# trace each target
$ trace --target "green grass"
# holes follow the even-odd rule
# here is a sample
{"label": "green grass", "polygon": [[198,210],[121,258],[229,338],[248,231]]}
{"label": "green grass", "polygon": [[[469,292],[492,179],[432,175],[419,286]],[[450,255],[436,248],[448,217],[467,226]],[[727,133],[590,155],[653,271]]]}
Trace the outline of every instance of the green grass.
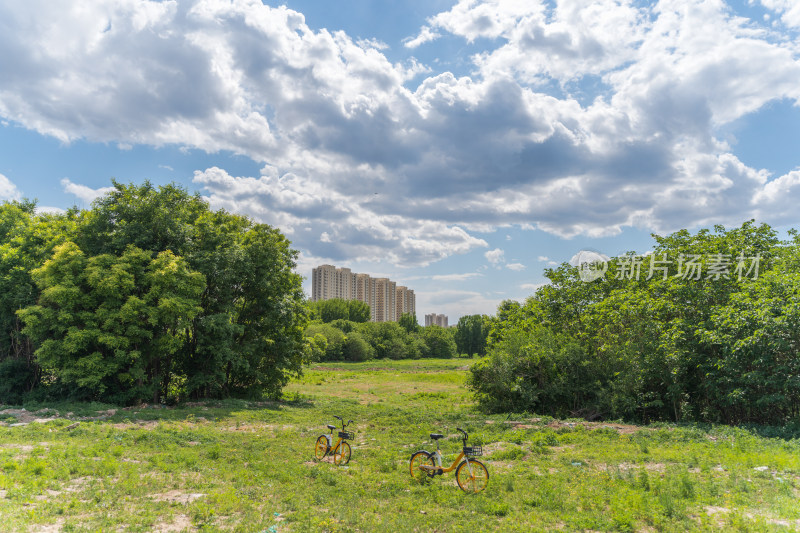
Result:
{"label": "green grass", "polygon": [[[30,531],[52,526],[64,531],[234,530],[239,531],[547,531],[679,531],[694,530],[787,531],[800,529],[800,444],[796,441],[762,438],[744,430],[720,426],[705,429],[665,426],[643,428],[617,423],[586,423],[526,415],[488,416],[478,413],[464,384],[466,361],[417,361],[316,364],[285,390],[289,401],[256,403],[234,400],[164,409],[139,408],[111,411],[108,405],[27,406],[28,410],[50,408],[34,417],[59,416],[51,421],[8,427],[20,415],[8,416],[0,430],[0,516],[3,531]],[[408,459],[413,451],[431,448],[430,431],[449,435],[441,444],[446,457],[452,459],[460,446],[455,427],[469,430],[471,444],[482,444],[491,479],[486,492],[467,496],[457,488],[452,473],[423,484],[414,483],[408,473]],[[352,460],[347,467],[312,462],[313,443],[336,413],[356,421]]]}

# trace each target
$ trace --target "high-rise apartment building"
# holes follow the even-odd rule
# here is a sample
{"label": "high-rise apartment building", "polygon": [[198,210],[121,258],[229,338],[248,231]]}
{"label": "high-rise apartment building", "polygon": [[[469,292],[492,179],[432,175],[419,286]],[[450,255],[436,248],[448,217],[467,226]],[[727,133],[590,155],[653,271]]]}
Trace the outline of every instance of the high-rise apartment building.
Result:
{"label": "high-rise apartment building", "polygon": [[348,300],[357,300],[367,303],[371,310],[371,320],[376,322],[397,321],[404,312],[416,315],[414,291],[404,286],[397,286],[396,282],[392,281],[387,278],[372,278],[368,274],[354,273],[348,268],[338,268],[332,265],[321,265],[312,270],[312,301],[317,301],[338,298]]}
{"label": "high-rise apartment building", "polygon": [[437,314],[433,313],[431,314],[425,314],[425,326],[437,325],[443,327],[448,328],[448,317],[443,314]]}
{"label": "high-rise apartment building", "polygon": [[[414,314],[415,306],[415,294],[413,290],[409,290],[406,286],[396,286],[396,308],[395,313],[398,321],[403,313],[410,313]],[[413,311],[405,311],[410,309]]]}

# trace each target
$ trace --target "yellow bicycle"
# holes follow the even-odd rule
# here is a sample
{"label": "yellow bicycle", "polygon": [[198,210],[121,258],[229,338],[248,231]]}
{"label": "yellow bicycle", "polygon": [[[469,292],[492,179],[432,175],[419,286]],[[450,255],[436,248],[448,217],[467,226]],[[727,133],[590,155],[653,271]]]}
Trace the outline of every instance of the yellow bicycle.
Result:
{"label": "yellow bicycle", "polygon": [[334,463],[338,465],[344,465],[349,462],[351,455],[351,448],[349,444],[346,440],[354,440],[354,433],[345,431],[346,426],[352,424],[352,419],[345,423],[342,417],[334,415],[342,424],[342,430],[338,432],[338,440],[333,445],[333,432],[337,427],[328,423],[327,427],[330,431],[329,435],[323,434],[318,437],[315,444],[314,459],[321,462],[327,455],[332,455]]}
{"label": "yellow bicycle", "polygon": [[442,467],[442,457],[438,441],[445,436],[441,434],[430,434],[430,438],[436,442],[437,447],[434,453],[423,450],[413,453],[410,460],[410,475],[416,479],[420,480],[456,470],[456,479],[459,487],[464,491],[470,493],[478,493],[485,489],[488,484],[489,474],[484,464],[473,458],[482,455],[482,446],[467,446],[468,433],[460,428],[456,429],[463,434],[462,440],[463,444],[461,452],[449,468]]}

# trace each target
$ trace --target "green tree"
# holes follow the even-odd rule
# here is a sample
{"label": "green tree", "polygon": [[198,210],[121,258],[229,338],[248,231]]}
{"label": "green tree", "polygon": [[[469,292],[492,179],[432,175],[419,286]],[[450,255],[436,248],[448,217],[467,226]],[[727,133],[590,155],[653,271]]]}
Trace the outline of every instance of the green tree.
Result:
{"label": "green tree", "polygon": [[[795,305],[799,305],[791,273],[798,272],[797,238],[781,244],[771,227],[751,221],[729,231],[720,226],[694,233],[682,230],[666,236],[655,235],[654,253],[642,260],[640,276],[631,276],[635,253],[609,261],[609,275],[591,282],[581,281],[576,268],[566,264],[545,271],[550,283],[541,288],[522,305],[504,302],[492,324],[489,340],[489,357],[475,367],[477,374],[471,383],[482,404],[489,409],[507,409],[548,404],[554,411],[650,421],[659,419],[782,424],[798,415],[798,393],[794,376],[796,355],[794,336]],[[541,341],[556,335],[564,346],[576,347],[564,353]],[[760,265],[759,279],[749,278],[738,269],[746,263],[749,268]],[[556,394],[559,383],[565,383],[581,394]],[[519,350],[507,344],[506,340],[527,339]],[[551,363],[561,370],[555,373],[543,372]],[[688,264],[693,260],[700,270],[690,274]],[[521,367],[517,359],[536,363]],[[591,383],[588,391],[580,383]],[[511,375],[516,380],[503,383]]]}
{"label": "green tree", "polygon": [[310,302],[309,306],[313,314],[323,322],[328,323],[340,320],[362,323],[370,320],[370,307],[367,303],[356,300],[346,300],[338,298],[331,298],[333,299],[322,300],[314,302]]}
{"label": "green tree", "polygon": [[416,315],[409,313],[402,313],[398,321],[399,325],[405,329],[409,333],[419,332],[420,327],[417,320]]}
{"label": "green tree", "polygon": [[[314,339],[321,335],[325,339],[324,348],[324,356],[320,359],[325,361],[338,360],[344,359],[344,349],[347,336],[340,330],[329,324],[311,324],[306,327],[304,335],[308,338]],[[318,346],[323,344],[318,342]]]}
{"label": "green tree", "polygon": [[286,238],[274,228],[224,211],[212,211],[199,194],[191,195],[177,185],[155,187],[148,182],[141,185],[124,185],[114,181],[114,190],[94,202],[92,209],[81,216],[75,232],[75,243],[88,258],[105,255],[120,258],[131,245],[155,257],[167,251],[185,261],[188,269],[205,277],[205,286],[200,297],[200,312],[192,316],[189,330],[180,337],[180,348],[170,359],[169,373],[160,375],[177,375],[182,383],[181,395],[196,397],[239,395],[277,395],[291,376],[299,373],[309,348],[302,334],[308,317],[299,277],[293,270],[297,255]]}
{"label": "green tree", "polygon": [[363,323],[370,321],[371,317],[371,309],[368,303],[355,300],[351,300],[347,301],[349,318],[350,322]]}
{"label": "green tree", "polygon": [[349,310],[347,301],[339,298],[317,301],[312,303],[313,306],[317,315],[325,323],[329,323],[336,320],[349,320]]}
{"label": "green tree", "polygon": [[343,359],[350,361],[365,361],[374,358],[374,351],[367,341],[357,332],[354,331],[347,335],[343,348]]}
{"label": "green tree", "polygon": [[466,354],[470,357],[476,354],[481,356],[485,354],[487,341],[489,330],[489,317],[482,315],[467,315],[460,318],[456,327],[454,337],[458,352],[462,354]]}
{"label": "green tree", "polygon": [[33,278],[42,293],[37,304],[18,311],[26,325],[23,332],[39,345],[36,355],[40,365],[66,384],[76,387],[76,393],[86,399],[127,402],[133,400],[151,399],[157,403],[168,388],[175,354],[180,348],[193,317],[200,312],[199,298],[205,284],[203,276],[190,270],[184,261],[167,251],[154,257],[132,245],[119,257],[106,254],[89,258],[72,242],[57,246],[53,257],[40,268],[32,271]]}
{"label": "green tree", "polygon": [[434,358],[452,358],[457,354],[455,341],[454,341],[452,328],[443,328],[432,324],[421,329],[420,335],[425,345],[424,356]]}
{"label": "green tree", "polygon": [[51,255],[54,247],[73,236],[79,215],[75,209],[62,215],[48,214],[35,214],[35,202],[24,201],[20,202],[5,202],[0,205],[0,403],[22,403],[26,395],[40,383],[41,371],[34,354],[34,348],[27,336],[22,333],[23,325],[16,311],[36,303],[40,291],[29,275],[32,270],[42,266]]}
{"label": "green tree", "polygon": [[358,331],[373,348],[376,358],[403,359],[420,357],[423,343],[419,338],[411,336],[397,322],[369,322],[360,324]]}

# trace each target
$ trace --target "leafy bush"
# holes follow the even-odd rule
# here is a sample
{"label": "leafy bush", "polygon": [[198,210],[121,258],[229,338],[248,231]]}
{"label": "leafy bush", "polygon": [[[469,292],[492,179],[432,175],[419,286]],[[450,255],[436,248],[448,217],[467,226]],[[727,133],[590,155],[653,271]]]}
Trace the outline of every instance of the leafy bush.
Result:
{"label": "leafy bush", "polygon": [[357,332],[352,332],[346,336],[343,348],[343,359],[350,361],[365,361],[374,358],[374,351],[367,341]]}
{"label": "leafy bush", "polygon": [[302,336],[307,314],[299,275],[293,272],[297,255],[280,231],[224,211],[212,211],[200,195],[191,195],[179,186],[125,185],[114,182],[113,190],[95,201],[90,211],[71,210],[62,215],[37,215],[32,203],[4,203],[0,211],[0,363],[14,358],[24,360],[35,381],[27,398],[78,398],[120,402],[151,401],[155,403],[191,396],[276,396],[291,377],[300,373],[309,348]]}
{"label": "leafy bush", "polygon": [[[346,336],[340,329],[336,328],[329,324],[310,324],[306,329],[304,335],[308,338],[315,338],[320,335],[325,339],[324,348],[324,352],[321,359],[325,361],[342,360],[345,347]],[[321,346],[324,343],[316,342],[317,346]]]}
{"label": "leafy bush", "polygon": [[[685,229],[664,237],[656,235],[653,253],[636,267],[634,254],[610,260],[607,276],[587,283],[579,278],[577,268],[567,264],[545,271],[550,283],[542,287],[523,304],[504,301],[490,322],[488,356],[472,367],[469,383],[483,408],[489,411],[531,411],[585,418],[621,418],[649,422],[655,420],[694,421],[783,425],[800,419],[800,357],[800,236],[790,231],[791,240],[780,243],[771,227],[750,222],[729,231],[720,226],[692,234]],[[703,275],[689,276],[684,262],[699,258]],[[759,266],[758,276],[741,276],[745,259]],[[730,268],[720,276],[710,274],[712,263],[718,268],[725,260]],[[665,270],[649,270],[658,259]],[[633,277],[631,268],[640,268],[639,276]]]}
{"label": "leafy bush", "polygon": [[420,336],[424,342],[425,346],[423,357],[440,358],[453,358],[456,354],[456,344],[453,338],[453,330],[449,328],[443,328],[439,326],[433,325],[422,328]]}

